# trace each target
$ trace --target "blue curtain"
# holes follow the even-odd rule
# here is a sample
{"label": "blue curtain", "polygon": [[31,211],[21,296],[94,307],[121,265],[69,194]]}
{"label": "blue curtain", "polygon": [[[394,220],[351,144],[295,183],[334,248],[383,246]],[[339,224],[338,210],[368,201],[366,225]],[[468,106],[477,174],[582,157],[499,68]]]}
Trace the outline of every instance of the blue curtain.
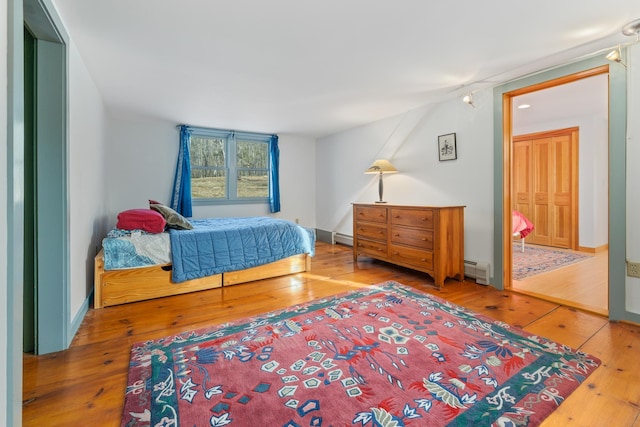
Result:
{"label": "blue curtain", "polygon": [[269,142],[270,158],[270,177],[269,196],[270,212],[275,213],[280,211],[280,202],[279,179],[279,160],[278,135],[272,135]]}
{"label": "blue curtain", "polygon": [[180,125],[180,144],[175,176],[171,201],[171,208],[186,217],[192,217],[191,175],[190,154],[189,150],[191,133],[191,129],[184,125]]}

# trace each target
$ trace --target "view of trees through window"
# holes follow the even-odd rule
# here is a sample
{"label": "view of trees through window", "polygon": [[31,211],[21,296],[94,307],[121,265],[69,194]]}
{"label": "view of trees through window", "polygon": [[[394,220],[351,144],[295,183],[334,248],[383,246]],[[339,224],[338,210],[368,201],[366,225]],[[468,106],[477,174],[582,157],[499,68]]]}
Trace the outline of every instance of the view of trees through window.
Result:
{"label": "view of trees through window", "polygon": [[268,197],[269,191],[269,185],[268,164],[269,160],[268,143],[248,141],[237,141],[236,167],[238,175],[237,186],[237,193],[238,197]]}
{"label": "view of trees through window", "polygon": [[[190,146],[192,198],[217,199],[266,198],[269,192],[269,160],[268,143],[259,141],[229,140],[222,138],[192,135]],[[231,177],[236,179],[230,181]]]}

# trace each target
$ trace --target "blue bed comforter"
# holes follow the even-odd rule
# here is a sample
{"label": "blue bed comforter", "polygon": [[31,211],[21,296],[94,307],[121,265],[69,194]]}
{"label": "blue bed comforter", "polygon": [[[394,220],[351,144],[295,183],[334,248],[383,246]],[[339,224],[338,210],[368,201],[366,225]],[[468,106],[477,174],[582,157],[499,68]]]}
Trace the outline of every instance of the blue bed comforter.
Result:
{"label": "blue bed comforter", "polygon": [[224,272],[244,269],[273,262],[293,255],[305,253],[313,254],[315,243],[315,236],[314,232],[289,221],[264,217],[253,217],[249,218],[222,218],[192,219],[193,230],[170,230],[170,235],[172,258],[172,280],[177,283]]}

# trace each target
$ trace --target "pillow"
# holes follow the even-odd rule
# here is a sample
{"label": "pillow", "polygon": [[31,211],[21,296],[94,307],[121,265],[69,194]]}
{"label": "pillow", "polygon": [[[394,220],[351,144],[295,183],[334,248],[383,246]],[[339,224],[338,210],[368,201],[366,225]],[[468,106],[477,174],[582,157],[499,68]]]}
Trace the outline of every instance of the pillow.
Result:
{"label": "pillow", "polygon": [[138,229],[146,231],[150,233],[160,233],[164,231],[166,223],[165,218],[159,213],[150,209],[131,209],[118,213],[117,220],[116,228],[124,230],[133,230]]}
{"label": "pillow", "polygon": [[192,224],[184,217],[174,210],[169,207],[149,199],[150,208],[162,215],[166,222],[167,227],[177,229],[183,229],[188,230],[193,229]]}

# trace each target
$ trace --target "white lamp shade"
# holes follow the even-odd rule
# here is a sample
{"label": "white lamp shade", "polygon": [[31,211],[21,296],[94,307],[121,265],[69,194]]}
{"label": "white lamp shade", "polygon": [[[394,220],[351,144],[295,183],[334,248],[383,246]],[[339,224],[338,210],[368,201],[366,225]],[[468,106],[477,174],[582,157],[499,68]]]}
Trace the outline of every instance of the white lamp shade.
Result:
{"label": "white lamp shade", "polygon": [[388,160],[382,159],[378,159],[364,172],[365,174],[392,173],[397,173],[398,171]]}

